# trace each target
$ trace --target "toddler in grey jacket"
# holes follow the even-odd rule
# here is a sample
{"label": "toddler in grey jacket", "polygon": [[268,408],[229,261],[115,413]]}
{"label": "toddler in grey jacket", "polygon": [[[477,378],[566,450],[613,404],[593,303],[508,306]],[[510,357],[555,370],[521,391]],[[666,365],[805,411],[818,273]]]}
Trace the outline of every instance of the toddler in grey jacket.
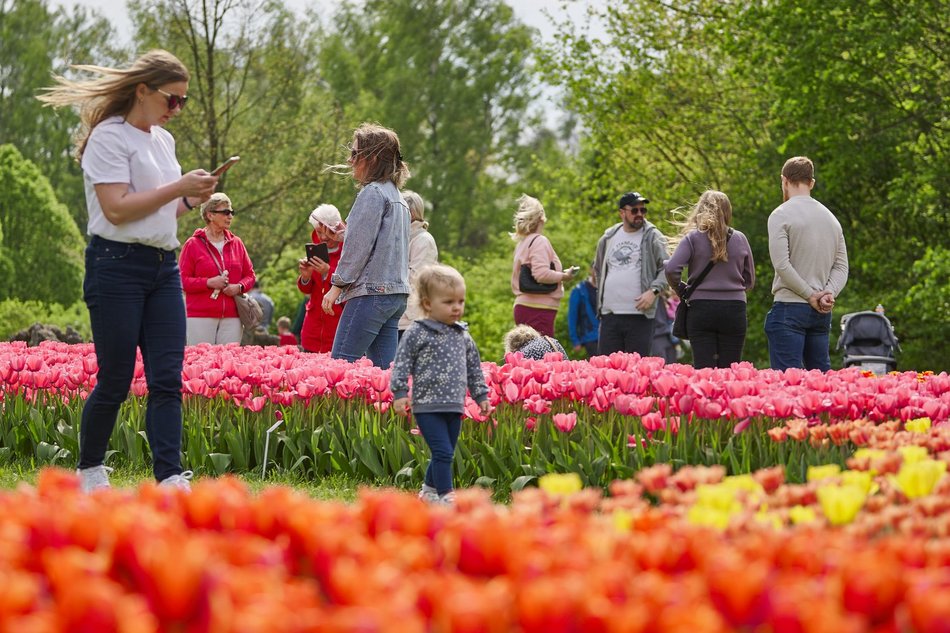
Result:
{"label": "toddler in grey jacket", "polygon": [[412,400],[411,409],[417,424],[432,453],[420,497],[426,501],[450,505],[454,502],[452,467],[464,409],[466,393],[470,392],[484,416],[490,412],[488,392],[477,347],[461,318],[464,312],[465,283],[460,273],[449,266],[433,265],[422,269],[415,280],[418,300],[425,317],[414,322],[406,332],[399,344],[390,379],[394,399],[393,407],[398,415],[409,415],[409,380],[412,376]]}

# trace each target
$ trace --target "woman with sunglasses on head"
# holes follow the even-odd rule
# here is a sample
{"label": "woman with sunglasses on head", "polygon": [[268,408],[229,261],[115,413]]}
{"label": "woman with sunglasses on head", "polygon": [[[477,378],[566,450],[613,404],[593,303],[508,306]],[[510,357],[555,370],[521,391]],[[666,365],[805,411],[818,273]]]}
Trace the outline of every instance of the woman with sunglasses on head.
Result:
{"label": "woman with sunglasses on head", "polygon": [[343,306],[335,305],[330,313],[323,312],[322,301],[325,295],[332,287],[331,278],[337,268],[340,258],[347,226],[342,221],[339,210],[333,204],[321,204],[312,211],[309,217],[309,221],[312,227],[311,239],[312,243],[323,243],[327,245],[329,261],[324,261],[318,257],[303,258],[298,261],[299,274],[297,284],[299,290],[310,297],[305,309],[305,315],[301,331],[301,345],[304,351],[315,353],[327,353],[331,352]]}
{"label": "woman with sunglasses on head", "polygon": [[186,305],[187,325],[187,345],[196,345],[200,343],[221,344],[241,342],[243,330],[234,297],[248,291],[254,286],[256,278],[252,263],[242,240],[230,231],[235,212],[229,196],[217,191],[201,207],[201,215],[207,226],[197,229],[182,247],[179,264]]}
{"label": "woman with sunglasses on head", "polygon": [[210,197],[218,179],[200,168],[183,175],[175,153],[175,140],[163,127],[185,106],[190,75],[181,61],[166,51],[152,50],[124,69],[82,65],[72,67],[99,77],[78,82],[61,77],[38,98],[50,107],[78,106],[83,127],[77,138],[77,152],[84,174],[90,240],[85,257],[84,299],[88,307],[98,365],[97,385],[84,404],[80,435],[79,475],[84,492],[109,487],[108,468],[104,466],[105,455],[120,406],[127,397],[135,369],[137,347],[141,350],[148,390],[146,431],[152,452],[154,476],[162,485],[189,489],[190,472],[183,473],[180,458],[182,425],[181,402],[181,378],[185,341],[185,315],[179,270],[174,251],[178,248],[177,218]]}
{"label": "woman with sunglasses on head", "polygon": [[354,361],[366,355],[377,367],[388,367],[394,359],[398,340],[397,324],[406,307],[410,287],[408,281],[408,249],[410,218],[408,206],[399,190],[410,175],[408,167],[402,159],[398,137],[394,131],[374,124],[363,123],[354,133],[348,164],[360,190],[347,218],[347,236],[337,268],[331,279],[332,286],[323,297],[322,306],[325,313],[331,314],[335,304],[345,302],[331,352],[332,357]]}

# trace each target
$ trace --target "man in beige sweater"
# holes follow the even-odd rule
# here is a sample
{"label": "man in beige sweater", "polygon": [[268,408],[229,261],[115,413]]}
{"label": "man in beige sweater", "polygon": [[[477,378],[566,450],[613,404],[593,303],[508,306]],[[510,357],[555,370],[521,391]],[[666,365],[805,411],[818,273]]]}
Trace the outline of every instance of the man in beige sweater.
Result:
{"label": "man in beige sweater", "polygon": [[836,298],[846,284],[849,270],[846,246],[840,224],[828,209],[809,195],[815,183],[813,162],[806,157],[800,156],[788,159],[783,167],[781,179],[784,202],[771,213],[768,222],[769,252],[775,273],[772,289],[774,303],[766,318],[765,329],[768,340],[771,368],[781,370],[793,367],[826,371],[830,369],[829,339],[831,324],[831,312]]}

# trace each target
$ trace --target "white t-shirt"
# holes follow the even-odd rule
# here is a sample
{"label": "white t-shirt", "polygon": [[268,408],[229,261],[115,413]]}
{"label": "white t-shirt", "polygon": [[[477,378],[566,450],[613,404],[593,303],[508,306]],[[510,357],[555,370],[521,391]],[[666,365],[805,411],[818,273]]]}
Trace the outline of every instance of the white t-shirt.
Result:
{"label": "white t-shirt", "polygon": [[606,263],[607,269],[602,298],[602,312],[617,314],[642,314],[635,306],[636,301],[642,292],[641,287],[641,245],[644,233],[643,229],[631,233],[625,232],[622,228],[615,233],[606,246]]}
{"label": "white t-shirt", "polygon": [[145,132],[128,123],[119,115],[106,119],[96,126],[90,135],[81,162],[83,171],[88,214],[87,234],[125,243],[139,243],[167,250],[176,249],[180,244],[177,238],[177,216],[178,198],[166,204],[157,211],[141,219],[117,225],[112,224],[105,216],[95,191],[95,184],[128,183],[130,192],[148,191],[177,180],[181,177],[181,167],[176,158],[174,138],[161,126],[153,126],[150,132]]}

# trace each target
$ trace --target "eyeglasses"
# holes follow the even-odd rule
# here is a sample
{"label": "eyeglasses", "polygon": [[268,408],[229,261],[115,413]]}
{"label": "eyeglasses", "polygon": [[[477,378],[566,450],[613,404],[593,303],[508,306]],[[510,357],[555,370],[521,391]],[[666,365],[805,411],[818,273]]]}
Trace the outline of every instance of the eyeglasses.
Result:
{"label": "eyeglasses", "polygon": [[185,95],[178,95],[172,94],[157,88],[154,90],[167,98],[167,106],[168,110],[183,109],[187,103],[188,97]]}
{"label": "eyeglasses", "polygon": [[634,215],[646,215],[648,211],[646,207],[631,207],[624,210]]}
{"label": "eyeglasses", "polygon": [[210,211],[210,213],[217,214],[227,215],[232,216],[236,215],[236,210],[232,209],[219,209],[217,210]]}

